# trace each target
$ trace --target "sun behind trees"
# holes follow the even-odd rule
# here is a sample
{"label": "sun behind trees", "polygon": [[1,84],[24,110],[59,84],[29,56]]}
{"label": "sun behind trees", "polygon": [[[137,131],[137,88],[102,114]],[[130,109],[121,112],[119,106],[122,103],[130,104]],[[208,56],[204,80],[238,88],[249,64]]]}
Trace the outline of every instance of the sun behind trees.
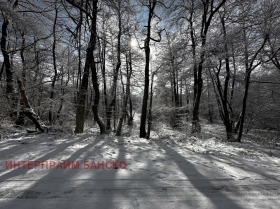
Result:
{"label": "sun behind trees", "polygon": [[[32,2],[26,0],[0,1],[1,18],[0,93],[1,121],[28,127],[33,122],[40,131],[74,129],[76,134],[83,133],[87,128],[97,127],[101,135],[113,133],[119,136],[128,128],[134,126],[139,130],[139,136],[143,138],[151,138],[151,131],[160,129],[161,123],[168,124],[173,128],[185,130],[189,135],[201,136],[201,126],[206,123],[224,123],[227,141],[241,141],[243,133],[248,131],[252,128],[280,130],[280,109],[279,105],[280,91],[279,71],[280,27],[280,7],[277,1],[200,0],[165,0],[72,0],[50,1],[40,0]],[[24,120],[25,115],[32,120]]]}

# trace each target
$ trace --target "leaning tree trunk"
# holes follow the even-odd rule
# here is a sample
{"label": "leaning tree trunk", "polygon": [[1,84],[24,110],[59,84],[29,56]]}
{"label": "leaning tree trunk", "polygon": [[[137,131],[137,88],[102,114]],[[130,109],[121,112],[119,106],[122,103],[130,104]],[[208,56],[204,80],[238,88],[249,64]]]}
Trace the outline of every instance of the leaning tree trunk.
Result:
{"label": "leaning tree trunk", "polygon": [[27,96],[23,85],[21,80],[17,79],[19,91],[20,91],[21,97],[20,101],[21,107],[21,111],[35,124],[36,128],[37,128],[42,132],[43,132],[47,131],[47,127],[41,120],[38,114],[36,114],[31,106],[30,107],[29,101]]}

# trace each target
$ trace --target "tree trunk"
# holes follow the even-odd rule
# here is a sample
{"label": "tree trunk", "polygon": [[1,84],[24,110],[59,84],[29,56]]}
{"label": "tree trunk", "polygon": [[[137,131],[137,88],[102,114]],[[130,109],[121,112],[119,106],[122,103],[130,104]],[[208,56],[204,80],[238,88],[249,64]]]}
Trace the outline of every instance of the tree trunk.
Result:
{"label": "tree trunk", "polygon": [[150,134],[152,125],[152,111],[153,95],[153,87],[154,75],[155,75],[153,72],[151,80],[150,95],[149,111],[148,112],[148,124],[147,133],[147,137],[145,138],[149,139],[150,138]]}
{"label": "tree trunk", "polygon": [[[109,120],[108,115],[109,111],[108,104],[107,89],[106,78],[106,36],[104,36],[103,39],[104,39],[103,41],[102,58],[102,64],[101,68],[103,81],[103,91],[104,99],[105,113],[107,124],[108,126],[108,118]],[[104,22],[103,24],[103,30],[105,29]]]}
{"label": "tree trunk", "polygon": [[[190,29],[192,52],[192,56],[194,64],[193,65],[193,75],[194,79],[193,90],[193,104],[192,123],[192,128],[191,132],[192,134],[201,132],[200,131],[199,116],[199,109],[200,97],[198,97],[198,70],[196,54],[196,46],[197,44],[195,38],[195,32],[193,24],[193,12],[191,12],[190,17],[190,22],[189,20],[190,25]],[[193,4],[192,7],[194,6]]]}
{"label": "tree trunk", "polygon": [[58,14],[58,10],[55,2],[55,14],[53,26],[53,32],[52,30],[53,36],[52,53],[53,62],[54,72],[54,76],[51,85],[50,99],[50,103],[49,116],[48,114],[49,119],[49,123],[50,125],[53,124],[53,115],[54,91],[55,85],[57,78],[58,74],[57,70],[56,55],[56,27]]}
{"label": "tree trunk", "polygon": [[204,53],[203,51],[200,57],[201,60],[198,67],[197,71],[197,75],[195,80],[194,81],[194,92],[196,92],[194,95],[193,111],[192,118],[192,128],[191,133],[194,135],[200,134],[201,133],[201,129],[199,115],[200,104],[201,96],[203,88],[203,83],[202,74],[204,59]]}
{"label": "tree trunk", "polygon": [[21,103],[20,101],[21,107],[21,111],[35,124],[36,128],[37,128],[42,132],[43,132],[47,131],[47,127],[45,125],[41,120],[38,114],[36,114],[30,105],[29,102],[28,98],[25,91],[24,87],[22,83],[18,78],[17,80],[19,89],[21,96]]}
{"label": "tree trunk", "polygon": [[150,4],[149,9],[149,13],[147,31],[147,36],[145,40],[145,46],[144,44],[145,54],[145,76],[144,93],[143,97],[141,114],[140,125],[140,138],[146,138],[146,130],[147,110],[148,105],[149,89],[149,76],[150,56],[150,50],[151,30],[151,24],[154,13],[154,10],[157,3],[157,1],[152,1],[154,2]]}
{"label": "tree trunk", "polygon": [[242,109],[241,113],[240,122],[239,131],[237,139],[238,142],[241,142],[241,139],[242,137],[244,124],[246,112],[247,102],[248,95],[250,83],[250,76],[251,72],[248,70],[246,70],[245,81],[245,90],[242,103]]}
{"label": "tree trunk", "polygon": [[[118,0],[118,29],[117,48],[117,62],[115,70],[114,68],[113,80],[111,96],[112,95],[111,101],[108,108],[107,117],[107,122],[106,129],[109,130],[111,129],[111,119],[113,111],[115,108],[116,102],[116,98],[117,84],[119,72],[121,65],[121,41],[122,31],[121,10],[121,0]],[[115,115],[115,110],[114,112],[114,117]],[[114,123],[115,125],[115,121],[114,119]]]}
{"label": "tree trunk", "polygon": [[2,77],[5,67],[3,62],[1,67],[0,74],[0,82],[2,79]]}
{"label": "tree trunk", "polygon": [[127,105],[130,92],[130,84],[131,72],[130,68],[128,55],[126,53],[126,61],[127,73],[126,71],[127,77],[127,81],[125,90],[124,94],[125,93],[123,101],[122,113],[119,121],[116,133],[116,136],[121,136],[122,129],[123,123],[127,113]]}
{"label": "tree trunk", "polygon": [[8,29],[9,21],[7,17],[3,15],[2,33],[1,42],[1,49],[3,56],[4,60],[4,64],[6,75],[6,92],[8,99],[9,104],[10,102],[10,118],[11,116],[12,120],[16,120],[17,114],[18,95],[17,95],[14,84],[14,77],[11,65],[10,57],[8,53],[8,45],[7,41],[8,37]]}
{"label": "tree trunk", "polygon": [[[96,47],[96,35],[97,37],[96,30],[97,10],[97,4],[98,0],[94,0],[93,3],[92,15],[91,22],[91,30],[90,39],[87,48],[86,53],[86,57],[84,69],[84,73],[82,79],[78,96],[77,106],[76,117],[76,124],[75,133],[83,133],[84,129],[85,115],[85,107],[87,94],[89,77],[90,69],[91,68],[95,65],[94,61],[94,57],[93,53]],[[98,84],[97,82],[97,86],[98,88]],[[95,94],[97,94],[96,91]]]}
{"label": "tree trunk", "polygon": [[189,104],[190,106],[190,96],[188,95],[190,95],[188,86],[186,80],[185,81],[186,90],[185,88],[186,100],[186,120],[188,123],[189,119],[189,115],[190,111],[189,108],[190,110]]}
{"label": "tree trunk", "polygon": [[[207,38],[207,34],[213,17],[224,4],[225,4],[226,0],[222,0],[216,7],[217,8],[213,9],[214,0],[210,0],[212,1],[205,1],[203,4],[203,8],[204,10],[202,16],[201,28],[200,32],[201,42],[201,49],[199,60],[198,67],[196,67],[196,57],[194,57],[195,64],[194,67],[194,99],[193,104],[192,127],[192,131],[191,131],[193,135],[196,135],[201,133],[201,128],[199,119],[199,115],[200,103],[203,87],[203,81],[202,72],[204,68],[205,54],[206,54],[205,49]],[[193,19],[193,12],[191,12],[191,16],[190,20],[191,26],[191,36],[193,48],[194,53],[196,49],[195,47],[196,45],[194,34]],[[194,4],[192,1],[192,11],[194,8]]]}
{"label": "tree trunk", "polygon": [[146,45],[145,48],[146,63],[145,68],[145,80],[144,93],[143,98],[141,115],[140,128],[140,138],[145,138],[146,136],[146,128],[147,110],[148,103],[149,89],[149,66],[150,52],[150,48],[149,43],[150,41],[148,37],[147,37],[145,45]]}
{"label": "tree trunk", "polygon": [[[96,121],[99,126],[100,132],[100,134],[105,134],[106,132],[106,128],[104,124],[100,118],[99,117],[98,109],[100,97],[100,94],[98,80],[97,71],[95,63],[94,62],[91,68],[92,74],[92,80],[93,88],[95,93],[94,98],[94,103],[92,107],[92,109],[95,121]],[[96,8],[97,10],[97,7]]]}
{"label": "tree trunk", "polygon": [[[24,53],[25,45],[25,41],[24,32],[22,32],[20,31],[22,39],[22,44],[21,46],[20,55],[22,63],[22,80],[24,86],[26,82],[26,65]],[[17,120],[16,118],[15,124],[21,126],[23,126],[25,122],[24,119],[24,114],[21,110],[21,108],[18,113]],[[25,105],[21,103],[23,101],[20,100],[20,105],[22,105],[20,106]]]}
{"label": "tree trunk", "polygon": [[[132,126],[133,124],[133,107],[131,95],[131,89],[130,91],[131,87],[130,83],[129,81],[128,92],[129,90],[128,94],[129,106],[128,121],[128,126]],[[132,75],[132,59],[131,50],[129,50],[129,65],[130,75]]]}

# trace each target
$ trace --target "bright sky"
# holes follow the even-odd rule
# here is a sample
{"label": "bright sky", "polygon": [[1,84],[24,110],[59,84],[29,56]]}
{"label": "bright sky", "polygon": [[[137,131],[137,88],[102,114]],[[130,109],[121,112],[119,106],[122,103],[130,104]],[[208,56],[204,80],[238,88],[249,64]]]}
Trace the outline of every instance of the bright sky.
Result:
{"label": "bright sky", "polygon": [[133,37],[132,37],[130,41],[130,44],[133,49],[136,49],[138,46],[137,40]]}

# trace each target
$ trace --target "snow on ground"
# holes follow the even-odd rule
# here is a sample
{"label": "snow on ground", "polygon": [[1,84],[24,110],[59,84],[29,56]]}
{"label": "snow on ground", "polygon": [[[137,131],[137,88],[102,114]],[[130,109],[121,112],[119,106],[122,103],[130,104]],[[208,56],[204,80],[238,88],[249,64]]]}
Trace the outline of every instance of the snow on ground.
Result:
{"label": "snow on ground", "polygon": [[253,130],[249,133],[244,135],[242,139],[242,143],[232,142],[227,142],[223,126],[215,124],[207,125],[203,125],[202,130],[202,134],[201,138],[189,137],[189,130],[177,131],[163,124],[161,124],[159,129],[154,132],[154,138],[160,138],[164,142],[170,144],[176,144],[187,148],[195,152],[200,153],[207,153],[217,155],[221,154],[231,156],[241,156],[262,157],[269,156],[280,157],[280,137],[278,133],[271,131]]}
{"label": "snow on ground", "polygon": [[[184,132],[176,131],[162,125],[160,130],[153,132],[151,140],[139,139],[137,130],[128,130],[123,137],[107,136],[101,136],[89,129],[85,134],[75,135],[59,133],[51,134],[27,134],[23,132],[18,133],[11,127],[0,128],[1,139],[0,144],[0,208],[18,209],[35,208],[56,208],[65,209],[88,208],[107,209],[116,208],[120,209],[145,208],[173,208],[180,209],[197,208],[218,209],[279,208],[280,202],[280,168],[279,149],[275,146],[265,146],[260,143],[255,143],[246,136],[243,144],[223,142],[220,126],[204,126],[202,139],[187,136]],[[80,169],[6,169],[6,162],[19,160],[48,161],[61,162],[70,161],[81,162]],[[82,165],[84,161],[91,162],[126,161],[126,168],[115,167],[111,169],[84,169]]]}

